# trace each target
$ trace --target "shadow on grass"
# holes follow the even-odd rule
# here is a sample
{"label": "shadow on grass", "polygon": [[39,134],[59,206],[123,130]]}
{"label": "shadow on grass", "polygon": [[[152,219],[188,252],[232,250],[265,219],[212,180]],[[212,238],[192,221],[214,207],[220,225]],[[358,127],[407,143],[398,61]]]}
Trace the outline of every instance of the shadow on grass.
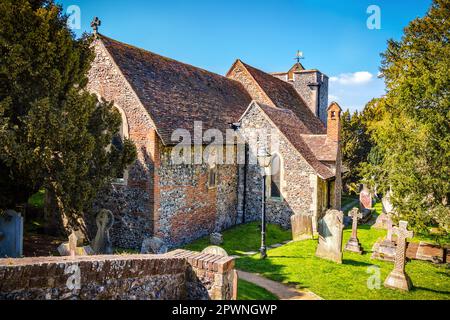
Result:
{"label": "shadow on grass", "polygon": [[450,291],[446,291],[436,290],[428,288],[422,287],[417,286],[416,288],[414,285],[412,291],[416,291],[421,290],[430,292],[440,294],[449,295],[450,293]]}
{"label": "shadow on grass", "polygon": [[343,259],[343,265],[360,266],[372,266],[373,264],[360,261],[358,261],[350,259]]}

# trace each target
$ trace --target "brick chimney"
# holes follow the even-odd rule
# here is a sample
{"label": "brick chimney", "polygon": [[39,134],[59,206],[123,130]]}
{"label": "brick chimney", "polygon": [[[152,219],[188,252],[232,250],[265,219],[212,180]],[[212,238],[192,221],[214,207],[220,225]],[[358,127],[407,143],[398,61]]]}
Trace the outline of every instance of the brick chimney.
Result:
{"label": "brick chimney", "polygon": [[340,119],[342,111],[341,107],[335,102],[332,102],[328,109],[327,108],[328,116],[327,137],[331,140],[337,142],[340,140],[341,123]]}

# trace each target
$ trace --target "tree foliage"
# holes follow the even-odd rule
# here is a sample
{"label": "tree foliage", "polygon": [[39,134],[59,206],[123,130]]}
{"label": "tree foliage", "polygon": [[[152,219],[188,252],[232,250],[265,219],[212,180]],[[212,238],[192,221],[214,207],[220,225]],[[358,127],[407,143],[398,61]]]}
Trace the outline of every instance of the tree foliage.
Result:
{"label": "tree foliage", "polygon": [[35,192],[41,188],[45,188],[55,204],[54,208],[69,226],[75,226],[84,210],[88,209],[97,192],[128,165],[134,161],[136,150],[131,141],[126,141],[120,150],[110,145],[113,136],[118,132],[121,125],[121,116],[107,101],[98,101],[97,97],[86,92],[87,74],[94,56],[90,48],[91,40],[87,35],[77,40],[67,26],[67,17],[62,14],[62,8],[51,1],[35,0],[1,0],[0,5],[0,190],[0,207],[12,208],[25,202]]}
{"label": "tree foliage", "polygon": [[367,162],[368,156],[370,152],[372,145],[366,125],[364,121],[365,117],[364,113],[367,108],[367,106],[362,113],[355,111],[352,115],[349,110],[345,111],[342,115],[341,122],[341,138],[342,148],[343,164],[348,170],[343,176],[343,180],[346,187],[349,191],[357,192],[357,185],[360,183],[362,178],[360,172],[361,164]]}
{"label": "tree foliage", "polygon": [[388,92],[379,102],[379,107],[382,111],[381,116],[368,122],[372,138],[376,144],[379,164],[364,166],[364,177],[376,184],[378,191],[383,192],[391,188],[393,192],[393,202],[401,219],[407,219],[416,230],[423,230],[431,223],[437,223],[446,230],[450,229],[450,219],[449,199],[450,193],[450,91],[450,46],[449,42],[450,30],[450,2],[446,0],[435,0],[425,17],[414,19],[404,31],[404,35],[400,41],[390,40],[386,51],[383,55],[382,72],[384,76]]}

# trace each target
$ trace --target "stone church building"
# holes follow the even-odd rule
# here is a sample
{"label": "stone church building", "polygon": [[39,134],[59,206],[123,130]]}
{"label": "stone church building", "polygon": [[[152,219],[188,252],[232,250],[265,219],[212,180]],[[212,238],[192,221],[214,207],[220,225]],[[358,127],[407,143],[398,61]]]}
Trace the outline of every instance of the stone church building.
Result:
{"label": "stone church building", "polygon": [[[150,236],[159,236],[171,247],[181,245],[216,231],[221,231],[235,225],[260,219],[264,193],[268,221],[290,229],[290,218],[294,213],[313,216],[314,229],[327,208],[341,208],[340,108],[335,102],[328,106],[328,77],[317,70],[307,70],[298,62],[288,72],[269,74],[237,60],[231,67],[227,75],[223,76],[122,43],[99,34],[93,45],[96,56],[89,74],[88,90],[113,103],[122,116],[123,123],[120,135],[133,141],[138,151],[137,161],[121,176],[107,193],[100,195],[97,205],[112,210],[116,219],[111,234],[115,247],[139,249],[143,239]],[[205,134],[212,129],[225,135],[231,130],[241,134],[242,140],[222,148],[235,150],[244,150],[244,161],[230,161],[214,164],[205,161],[179,164],[174,162],[171,156],[181,140],[173,135],[179,129],[195,138],[198,133],[195,126],[201,122],[200,134]],[[265,193],[260,166],[249,161],[253,153],[270,139],[251,139],[246,133],[262,129],[278,137],[277,150],[270,150],[271,161]]]}

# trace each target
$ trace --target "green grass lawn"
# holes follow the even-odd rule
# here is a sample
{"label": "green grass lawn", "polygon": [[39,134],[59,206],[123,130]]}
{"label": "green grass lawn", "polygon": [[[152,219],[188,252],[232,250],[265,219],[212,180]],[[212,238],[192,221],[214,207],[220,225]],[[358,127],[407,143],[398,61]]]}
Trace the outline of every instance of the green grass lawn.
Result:
{"label": "green grass lawn", "polygon": [[[382,284],[393,268],[393,264],[377,260],[370,260],[371,249],[376,240],[386,235],[386,230],[371,229],[371,226],[364,225],[359,228],[359,238],[366,253],[362,255],[344,252],[344,260],[342,265],[337,264],[315,257],[315,252],[317,245],[317,240],[313,240],[291,243],[279,248],[269,250],[267,260],[261,261],[258,255],[236,259],[237,268],[245,271],[259,273],[270,279],[288,284],[296,285],[300,289],[305,288],[310,290],[325,299],[341,300],[345,299],[366,300],[422,299],[427,300],[441,299],[450,300],[450,269],[444,265],[440,266],[425,262],[415,260],[407,263],[406,269],[413,282],[415,288],[407,293],[384,288]],[[260,245],[259,231],[256,223],[242,225],[224,232],[224,248],[232,255],[248,251],[257,251]],[[282,230],[276,226],[270,225],[268,229],[268,244],[280,243],[291,238],[290,232]],[[367,285],[367,281],[372,274],[368,273],[368,267],[378,266],[381,274],[381,289],[370,290]],[[200,251],[209,245],[208,239],[202,239],[186,247],[186,249]],[[241,284],[241,295],[251,297],[253,289]],[[344,229],[344,246],[351,234],[351,229]],[[381,208],[378,203],[375,208],[378,212]]]}
{"label": "green grass lawn", "polygon": [[[344,252],[344,264],[340,265],[315,257],[317,242],[313,240],[293,243],[269,251],[267,260],[262,261],[256,256],[242,258],[237,260],[237,267],[245,271],[259,273],[273,280],[289,284],[295,284],[299,289],[307,288],[325,299],[334,299],[338,300],[347,299],[355,300],[423,299],[427,300],[438,299],[450,299],[450,270],[445,266],[437,266],[430,263],[419,261],[412,261],[408,263],[406,269],[414,284],[415,288],[409,294],[384,288],[382,284],[380,289],[372,290],[368,289],[367,282],[371,274],[367,273],[370,266],[376,266],[380,268],[382,283],[393,268],[394,264],[370,259],[370,251],[373,244],[378,238],[385,235],[385,231],[381,230],[371,229],[367,226],[363,226],[359,231],[359,237],[362,244],[367,253],[360,255]],[[344,245],[350,236],[351,230],[346,229],[344,233]]]}
{"label": "green grass lawn", "polygon": [[[229,255],[241,255],[245,252],[254,251],[258,251],[261,245],[259,222],[252,222],[252,223],[241,225],[226,231],[223,233],[224,241],[223,245],[221,247],[225,249]],[[267,237],[266,241],[268,246],[279,243],[292,239],[291,232],[282,229],[278,226],[269,224],[267,227]],[[184,249],[195,251],[201,251],[210,245],[209,237],[205,237],[190,244],[185,246]]]}
{"label": "green grass lawn", "polygon": [[243,280],[239,280],[238,285],[238,300],[278,300],[278,298],[274,295],[265,289]]}

